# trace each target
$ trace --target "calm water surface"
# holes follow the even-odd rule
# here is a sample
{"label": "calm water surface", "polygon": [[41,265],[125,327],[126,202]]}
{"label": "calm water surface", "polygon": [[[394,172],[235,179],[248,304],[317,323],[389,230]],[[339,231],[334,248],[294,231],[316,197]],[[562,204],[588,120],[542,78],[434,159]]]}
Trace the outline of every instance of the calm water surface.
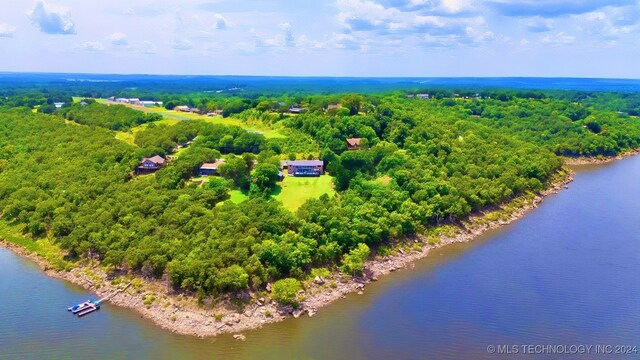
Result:
{"label": "calm water surface", "polygon": [[[0,248],[0,358],[15,359],[386,359],[447,359],[548,358],[603,359],[603,354],[519,356],[488,354],[488,345],[553,344],[626,344],[640,346],[640,156],[609,165],[581,168],[569,189],[550,197],[537,209],[515,223],[469,244],[462,244],[435,251],[430,257],[417,263],[414,269],[393,274],[367,288],[364,295],[352,295],[320,311],[314,318],[292,319],[254,331],[246,332],[247,342],[234,341],[230,336],[202,339],[175,335],[155,327],[131,311],[107,305],[97,312],[79,320],[68,314],[65,308],[90,296],[81,288],[44,276],[35,265]],[[611,355],[611,359],[640,359],[640,354],[632,355]]]}

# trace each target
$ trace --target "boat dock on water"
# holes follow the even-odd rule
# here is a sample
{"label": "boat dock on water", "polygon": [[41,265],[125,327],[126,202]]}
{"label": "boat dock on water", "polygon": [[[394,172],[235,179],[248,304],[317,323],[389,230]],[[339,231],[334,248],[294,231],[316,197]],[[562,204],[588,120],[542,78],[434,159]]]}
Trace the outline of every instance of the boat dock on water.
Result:
{"label": "boat dock on water", "polygon": [[97,301],[92,301],[91,299],[68,308],[66,309],[73,314],[78,316],[79,318],[96,311],[99,310],[102,303],[117,294],[124,291],[131,286],[132,282],[129,282],[124,288],[117,290],[108,296],[101,299]]}
{"label": "boat dock on water", "polygon": [[79,317],[89,314],[100,309],[100,305],[101,301],[97,301],[95,302],[91,300],[86,301],[81,303],[74,306],[68,308],[67,310],[71,312]]}

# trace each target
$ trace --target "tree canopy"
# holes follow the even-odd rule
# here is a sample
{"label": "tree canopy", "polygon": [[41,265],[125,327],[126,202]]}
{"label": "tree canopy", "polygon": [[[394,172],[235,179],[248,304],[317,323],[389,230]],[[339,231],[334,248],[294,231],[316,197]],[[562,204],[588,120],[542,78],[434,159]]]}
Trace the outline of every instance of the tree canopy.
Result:
{"label": "tree canopy", "polygon": [[[266,283],[275,281],[284,302],[296,301],[298,282],[318,266],[341,268],[352,275],[360,272],[371,250],[395,238],[422,233],[437,224],[454,223],[488,207],[499,205],[521,194],[543,190],[562,165],[561,155],[614,155],[640,145],[640,121],[628,112],[618,113],[615,96],[599,95],[602,102],[565,93],[547,95],[540,93],[488,92],[469,96],[433,90],[430,99],[408,98],[405,93],[330,95],[284,95],[279,97],[223,98],[165,94],[161,97],[223,109],[232,100],[239,119],[261,119],[263,125],[277,127],[286,136],[275,139],[238,127],[185,119],[172,126],[155,123],[156,117],[124,107],[93,103],[69,105],[52,113],[34,113],[30,107],[45,105],[54,97],[36,93],[0,99],[0,209],[2,221],[9,222],[35,238],[50,236],[73,257],[93,257],[117,270],[153,277],[167,276],[175,287],[210,294],[247,289],[263,289]],[[279,161],[289,158],[321,158],[334,182],[337,195],[309,199],[294,214],[269,195],[277,188]],[[152,175],[134,176],[133,172],[142,157],[173,154],[179,147],[180,155]],[[201,186],[191,181],[202,164],[224,158],[219,174]],[[149,123],[134,129],[134,146],[117,139],[114,132]],[[293,102],[309,108],[305,114],[288,115],[276,113]],[[250,193],[247,200],[238,204],[228,200],[233,189]],[[363,138],[363,149],[347,151],[346,138]],[[327,110],[327,105],[340,102],[346,111]],[[620,101],[627,105],[633,104],[632,97]]]}

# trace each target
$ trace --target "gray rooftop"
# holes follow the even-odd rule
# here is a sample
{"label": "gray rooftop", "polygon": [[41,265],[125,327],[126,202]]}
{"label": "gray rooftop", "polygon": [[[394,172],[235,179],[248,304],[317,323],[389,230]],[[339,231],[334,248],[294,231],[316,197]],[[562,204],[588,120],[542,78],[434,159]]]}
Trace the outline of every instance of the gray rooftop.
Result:
{"label": "gray rooftop", "polygon": [[324,164],[322,160],[297,160],[293,161],[288,161],[288,165],[291,166],[323,166],[323,164]]}

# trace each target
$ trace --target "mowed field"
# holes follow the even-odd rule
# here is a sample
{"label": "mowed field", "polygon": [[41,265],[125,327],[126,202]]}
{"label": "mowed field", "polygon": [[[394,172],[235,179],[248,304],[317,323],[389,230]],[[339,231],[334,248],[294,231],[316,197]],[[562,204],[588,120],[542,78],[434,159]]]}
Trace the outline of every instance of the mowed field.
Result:
{"label": "mowed field", "polygon": [[[318,198],[324,194],[328,194],[332,198],[336,193],[333,186],[333,178],[327,174],[319,177],[292,177],[286,176],[282,182],[279,182],[276,188],[272,193],[273,198],[281,202],[289,210],[294,212],[304,204],[309,199],[314,198]],[[229,200],[237,204],[245,201],[248,197],[246,194],[238,190],[231,191]]]}
{"label": "mowed field", "polygon": [[[153,107],[143,107],[124,104],[117,104],[119,105],[123,105],[139,111],[160,114],[166,119],[154,123],[159,124],[164,123],[168,125],[172,125],[180,121],[187,120],[199,120],[217,124],[233,126],[238,126],[247,130],[250,131],[262,134],[267,138],[284,138],[285,136],[276,130],[260,124],[248,124],[238,119],[230,117],[224,118],[220,116],[209,116],[190,113],[179,112],[174,110],[168,110],[162,107],[155,106]],[[116,104],[105,99],[96,99],[96,101],[105,104]],[[135,133],[147,125],[145,124],[131,130]]]}
{"label": "mowed field", "polygon": [[285,178],[274,191],[273,196],[277,200],[281,201],[286,208],[292,211],[296,211],[301,206],[310,198],[318,198],[324,194],[328,194],[331,198],[336,193],[333,186],[332,176],[327,175],[323,175],[319,177],[299,177],[285,176]]}

